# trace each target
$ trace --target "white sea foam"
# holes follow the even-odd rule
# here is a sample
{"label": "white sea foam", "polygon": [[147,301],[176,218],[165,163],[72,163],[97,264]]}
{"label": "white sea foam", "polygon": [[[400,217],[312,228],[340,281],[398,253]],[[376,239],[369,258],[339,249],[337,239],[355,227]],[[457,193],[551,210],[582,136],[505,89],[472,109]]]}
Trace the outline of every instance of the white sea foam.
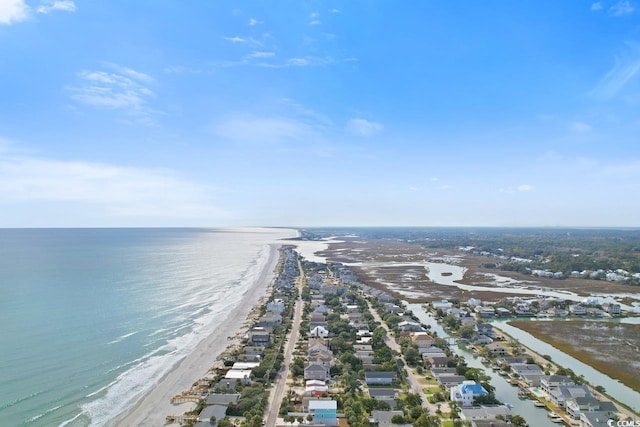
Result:
{"label": "white sea foam", "polygon": [[59,405],[46,411],[27,420],[27,423],[32,423],[43,417],[48,414],[53,412],[61,408],[64,405]]}
{"label": "white sea foam", "polygon": [[114,340],[108,343],[110,345],[121,342],[122,341],[129,337],[134,335],[138,333],[138,331],[134,331],[134,332],[129,333],[121,336]]}
{"label": "white sea foam", "polygon": [[[176,314],[194,307],[196,303],[201,307],[185,316],[176,316],[179,320],[188,317],[188,321],[178,324],[176,328],[165,328],[165,331],[173,329],[170,335],[179,334],[152,352],[139,359],[136,364],[121,374],[111,384],[92,394],[92,397],[107,391],[104,395],[95,400],[82,405],[82,412],[90,418],[92,426],[105,424],[130,407],[142,396],[147,393],[200,343],[204,337],[211,332],[211,327],[221,321],[229,310],[237,305],[252,283],[257,279],[268,260],[269,248],[266,246],[261,248],[256,257],[242,273],[239,280],[235,279],[233,285],[217,286],[214,294],[210,286],[205,287],[187,302],[180,304],[170,311]],[[210,297],[205,299],[205,294]]]}

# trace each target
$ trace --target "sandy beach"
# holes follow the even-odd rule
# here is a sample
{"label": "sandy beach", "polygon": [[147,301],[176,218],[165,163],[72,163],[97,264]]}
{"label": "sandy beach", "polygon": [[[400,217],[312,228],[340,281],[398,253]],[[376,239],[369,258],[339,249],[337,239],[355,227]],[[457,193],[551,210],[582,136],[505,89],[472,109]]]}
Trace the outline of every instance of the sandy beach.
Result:
{"label": "sandy beach", "polygon": [[128,411],[107,425],[114,426],[158,426],[165,425],[165,419],[167,415],[182,415],[184,406],[171,404],[170,399],[183,391],[190,389],[193,383],[203,377],[215,362],[217,357],[224,351],[231,342],[226,337],[233,336],[241,329],[253,307],[257,305],[261,297],[265,296],[269,287],[273,280],[279,257],[278,249],[282,244],[271,244],[269,258],[258,278],[247,291],[237,306],[233,307],[221,316],[215,323],[215,329],[185,358],[170,371],[149,393],[145,395]]}

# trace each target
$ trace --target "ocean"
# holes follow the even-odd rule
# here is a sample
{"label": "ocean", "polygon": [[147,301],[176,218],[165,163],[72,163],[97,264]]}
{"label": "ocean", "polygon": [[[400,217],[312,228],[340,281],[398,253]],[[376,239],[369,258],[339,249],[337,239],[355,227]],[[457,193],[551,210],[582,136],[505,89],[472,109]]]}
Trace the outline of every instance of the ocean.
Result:
{"label": "ocean", "polygon": [[294,230],[278,229],[0,229],[0,392],[0,419],[3,426],[102,426],[130,407],[138,397],[147,392],[203,339],[221,319],[241,301],[241,297],[256,279],[267,262],[270,244],[297,234]]}

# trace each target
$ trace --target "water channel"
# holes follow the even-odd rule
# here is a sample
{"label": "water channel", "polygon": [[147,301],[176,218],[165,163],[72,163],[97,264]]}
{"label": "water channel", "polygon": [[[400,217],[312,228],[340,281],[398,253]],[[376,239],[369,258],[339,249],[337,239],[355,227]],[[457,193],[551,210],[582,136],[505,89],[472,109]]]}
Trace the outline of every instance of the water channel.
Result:
{"label": "water channel", "polygon": [[[427,270],[427,277],[437,284],[456,287],[462,290],[471,291],[485,291],[517,295],[540,296],[551,297],[578,302],[584,301],[585,297],[568,291],[554,291],[543,288],[532,288],[532,284],[515,285],[513,281],[501,276],[493,275],[496,282],[496,286],[486,286],[466,285],[457,282],[462,280],[467,269],[461,266],[437,262],[423,262],[424,265]],[[640,314],[640,306],[636,305],[632,306],[620,304],[623,309],[633,313]],[[599,298],[602,302],[607,301],[613,302],[614,299],[605,295],[593,295]],[[631,297],[639,300],[638,294],[626,294],[619,297]]]}
{"label": "water channel", "polygon": [[[508,383],[506,379],[490,369],[481,363],[479,358],[474,358],[474,354],[470,351],[455,345],[450,347],[454,353],[464,357],[469,367],[480,368],[484,370],[491,378],[490,383],[495,389],[495,394],[497,399],[510,405],[512,413],[522,416],[531,426],[540,427],[551,427],[558,426],[548,418],[546,409],[533,406],[532,400],[520,400],[517,395],[518,387],[515,387]],[[405,304],[418,318],[423,324],[431,326],[431,331],[437,332],[438,337],[445,338],[450,336],[435,319],[427,314],[420,304]]]}

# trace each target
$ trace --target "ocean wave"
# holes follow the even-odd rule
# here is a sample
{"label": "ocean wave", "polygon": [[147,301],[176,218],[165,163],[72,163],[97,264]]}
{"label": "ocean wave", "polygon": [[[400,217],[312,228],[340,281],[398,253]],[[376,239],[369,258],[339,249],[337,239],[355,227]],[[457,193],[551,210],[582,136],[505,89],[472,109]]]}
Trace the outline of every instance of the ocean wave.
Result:
{"label": "ocean wave", "polygon": [[[228,315],[240,302],[243,296],[260,277],[269,259],[269,245],[260,248],[254,259],[249,262],[236,278],[216,283],[216,287],[212,291],[211,284],[203,284],[201,289],[190,289],[191,294],[187,301],[163,311],[163,315],[170,313],[177,325],[157,330],[150,335],[156,335],[170,331],[168,340],[150,353],[140,358],[127,370],[119,375],[111,384],[91,394],[91,398],[101,395],[96,399],[82,405],[81,410],[90,420],[90,425],[104,425],[129,409],[133,404],[154,387],[204,339],[211,332],[212,328]],[[174,298],[182,298],[179,294]],[[211,295],[208,299],[205,295]]]}
{"label": "ocean wave", "polygon": [[31,418],[26,421],[25,424],[27,424],[32,423],[45,416],[63,407],[63,405],[59,405]]}
{"label": "ocean wave", "polygon": [[130,337],[138,333],[140,331],[135,331],[121,336],[112,341],[107,343],[109,345],[110,345],[121,342],[122,341],[129,337]]}
{"label": "ocean wave", "polygon": [[0,410],[2,410],[18,404],[26,400],[28,400],[36,397],[51,390],[52,389],[43,389],[36,392],[30,394],[26,396],[20,397],[16,399],[9,403],[4,404],[0,406]]}

